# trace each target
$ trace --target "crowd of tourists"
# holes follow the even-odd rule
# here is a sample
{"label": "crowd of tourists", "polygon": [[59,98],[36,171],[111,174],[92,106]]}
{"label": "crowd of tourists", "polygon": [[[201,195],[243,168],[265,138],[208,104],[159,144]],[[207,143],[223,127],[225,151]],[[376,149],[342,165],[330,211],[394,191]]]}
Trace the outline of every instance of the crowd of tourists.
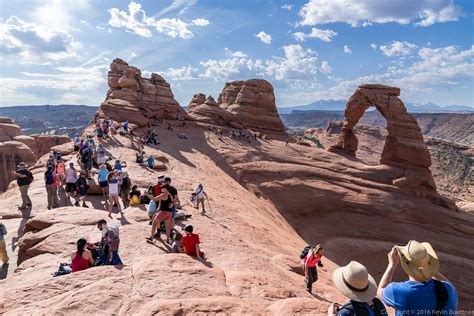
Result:
{"label": "crowd of tourists", "polygon": [[[60,153],[51,151],[46,162],[44,176],[48,209],[58,208],[58,191],[64,191],[69,201],[76,206],[88,207],[86,203],[89,181],[96,177],[103,196],[108,201],[108,215],[111,219],[112,210],[115,205],[123,218],[123,208],[145,204],[149,220],[150,230],[145,241],[154,243],[158,238],[167,244],[170,252],[182,253],[199,258],[204,258],[204,254],[200,247],[200,236],[195,233],[193,225],[186,225],[180,233],[175,228],[175,222],[185,216],[180,210],[182,205],[177,189],[169,176],[162,175],[143,192],[129,178],[125,163],[107,156],[102,140],[115,133],[128,133],[128,123],[119,123],[106,119],[96,120],[97,147],[92,135],[85,138],[78,136],[74,139],[74,150],[76,154],[76,161],[65,162]],[[388,265],[378,285],[365,266],[355,260],[333,271],[332,280],[336,289],[349,300],[343,305],[332,303],[328,310],[328,316],[336,315],[343,316],[363,315],[372,316],[387,315],[386,306],[394,308],[397,315],[455,315],[457,308],[458,297],[454,286],[440,271],[440,261],[430,243],[411,240],[404,246],[394,246],[388,254]],[[75,272],[99,265],[118,265],[123,264],[119,255],[120,238],[118,225],[110,225],[103,219],[96,224],[101,233],[100,241],[93,243],[81,238],[77,241],[75,250],[71,252],[71,271]],[[318,279],[318,268],[324,267],[322,260],[325,255],[325,248],[321,245],[305,247],[300,255],[306,289],[310,294],[320,298],[317,294],[313,294],[314,285]],[[18,209],[25,209],[33,205],[28,195],[28,189],[33,180],[33,176],[24,162],[18,165],[15,173],[22,201]],[[208,196],[202,184],[198,184],[189,200],[196,209],[202,209],[202,215],[206,214],[206,200]],[[234,130],[225,132],[210,125],[208,129],[220,137],[242,138],[249,141],[257,135]],[[4,237],[7,233],[5,226],[0,223],[0,261],[7,263],[9,259],[6,250]],[[393,276],[399,264],[409,279],[403,282],[392,282]],[[156,144],[154,131],[150,130],[146,137],[145,144]],[[136,162],[145,163],[145,152],[139,151],[136,156]],[[154,168],[154,159],[151,155],[146,161],[149,168]],[[92,170],[97,165],[97,171]],[[79,170],[75,166],[77,162]]]}

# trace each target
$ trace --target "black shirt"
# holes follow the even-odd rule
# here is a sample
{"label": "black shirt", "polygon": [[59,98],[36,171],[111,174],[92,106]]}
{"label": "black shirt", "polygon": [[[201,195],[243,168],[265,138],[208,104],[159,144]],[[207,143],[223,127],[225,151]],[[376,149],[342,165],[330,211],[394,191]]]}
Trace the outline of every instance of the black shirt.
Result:
{"label": "black shirt", "polygon": [[16,172],[19,174],[26,175],[26,177],[17,177],[17,182],[18,186],[30,185],[30,181],[32,174],[27,170],[20,170]]}
{"label": "black shirt", "polygon": [[177,189],[174,187],[170,185],[168,189],[169,193],[173,196],[173,200],[175,198],[178,193]]}

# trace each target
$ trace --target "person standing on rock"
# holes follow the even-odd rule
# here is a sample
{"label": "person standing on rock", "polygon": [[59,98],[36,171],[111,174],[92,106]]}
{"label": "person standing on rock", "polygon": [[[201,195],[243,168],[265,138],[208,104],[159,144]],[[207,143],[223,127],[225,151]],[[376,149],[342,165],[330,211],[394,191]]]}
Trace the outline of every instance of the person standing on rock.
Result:
{"label": "person standing on rock", "polygon": [[[377,292],[377,296],[383,301],[386,306],[393,307],[396,311],[396,316],[407,315],[457,315],[458,296],[456,290],[446,277],[439,272],[440,268],[440,262],[438,257],[431,245],[426,242],[420,243],[414,240],[410,240],[406,246],[394,246],[388,255],[388,266],[380,281]],[[410,279],[404,282],[391,282],[394,273],[399,263]]]}
{"label": "person standing on rock", "polygon": [[148,198],[158,203],[159,201],[159,211],[153,216],[152,223],[151,234],[149,238],[146,239],[152,242],[157,229],[160,225],[163,220],[165,222],[166,232],[166,242],[170,243],[171,224],[172,216],[173,198],[169,191],[169,185],[165,184],[161,186],[161,194],[155,197],[147,193]]}
{"label": "person standing on rock", "polygon": [[88,187],[87,180],[86,175],[87,177],[87,172],[83,170],[82,170],[79,177],[76,182],[76,186],[78,191],[78,198],[76,201],[75,206],[79,206],[79,201],[82,201],[82,207],[88,208],[88,207],[85,202],[85,200],[87,193]]}
{"label": "person standing on rock", "polygon": [[103,196],[106,197],[107,195],[108,183],[107,179],[109,172],[105,164],[101,164],[99,168],[98,175],[98,183],[100,188],[101,188]]}
{"label": "person standing on rock", "polygon": [[112,207],[116,204],[120,213],[122,217],[124,217],[120,203],[119,194],[119,179],[115,171],[113,171],[108,174],[107,179],[109,191],[109,201],[108,199],[109,205],[108,209],[109,213],[107,217],[112,218]]}
{"label": "person standing on rock", "polygon": [[121,178],[120,185],[120,193],[124,207],[125,208],[126,208],[130,205],[129,194],[131,190],[132,185],[131,180],[129,177],[128,172],[124,171]]}
{"label": "person standing on rock", "polygon": [[106,163],[107,159],[106,155],[106,151],[105,149],[101,143],[100,142],[97,148],[96,153],[97,158],[96,161],[99,166]]}
{"label": "person standing on rock", "polygon": [[6,247],[5,238],[4,236],[7,235],[7,231],[4,225],[0,221],[0,261],[2,261],[2,264],[7,264],[9,260]]}
{"label": "person standing on rock", "polygon": [[199,211],[199,206],[201,203],[202,207],[202,214],[204,214],[206,213],[205,208],[205,204],[204,202],[207,197],[207,196],[206,192],[205,192],[202,184],[200,182],[199,184],[195,191],[197,200],[196,206],[196,210],[197,208]]}
{"label": "person standing on rock", "polygon": [[13,174],[17,177],[17,182],[21,196],[22,202],[21,206],[17,207],[21,210],[22,209],[26,209],[27,207],[32,205],[31,199],[30,199],[28,195],[28,191],[29,187],[33,180],[33,176],[31,172],[27,169],[28,167],[25,162],[20,162],[18,166],[17,165],[18,171]]}
{"label": "person standing on rock", "polygon": [[50,165],[47,168],[46,172],[44,173],[44,177],[47,194],[47,207],[50,211],[50,209],[58,207],[58,201],[57,186],[58,184],[56,176],[54,171],[54,167]]}
{"label": "person standing on rock", "polygon": [[316,266],[322,267],[321,259],[324,254],[323,248],[320,244],[309,250],[307,255],[302,259],[302,263],[304,270],[305,280],[308,292],[312,295],[312,284],[318,280],[318,275]]}

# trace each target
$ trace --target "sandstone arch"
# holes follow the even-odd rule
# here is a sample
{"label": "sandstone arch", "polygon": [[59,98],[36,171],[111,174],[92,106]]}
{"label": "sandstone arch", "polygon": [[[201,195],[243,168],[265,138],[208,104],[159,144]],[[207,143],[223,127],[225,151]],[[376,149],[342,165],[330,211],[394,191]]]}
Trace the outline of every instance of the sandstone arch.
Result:
{"label": "sandstone arch", "polygon": [[431,163],[431,157],[415,117],[407,112],[405,105],[398,97],[401,93],[399,88],[376,84],[366,84],[358,87],[346,104],[344,123],[337,143],[328,149],[334,152],[341,151],[355,156],[358,145],[358,141],[353,129],[369,107],[374,106],[383,116],[387,121],[387,128],[388,134],[380,160],[381,164],[397,167],[405,171],[404,176],[393,180],[392,184],[402,187],[411,187],[421,195],[425,195],[426,191],[437,191],[430,169]]}

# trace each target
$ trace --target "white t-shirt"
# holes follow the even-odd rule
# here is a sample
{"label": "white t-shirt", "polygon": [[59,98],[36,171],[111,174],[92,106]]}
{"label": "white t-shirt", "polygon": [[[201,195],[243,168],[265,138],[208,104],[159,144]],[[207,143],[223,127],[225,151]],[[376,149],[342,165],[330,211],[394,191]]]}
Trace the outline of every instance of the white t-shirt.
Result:
{"label": "white t-shirt", "polygon": [[71,168],[67,168],[65,171],[66,175],[66,183],[75,183],[77,179],[77,174],[75,170]]}
{"label": "white t-shirt", "polygon": [[118,195],[119,191],[119,180],[117,179],[112,179],[108,181],[109,187],[109,195],[116,196]]}
{"label": "white t-shirt", "polygon": [[195,191],[197,198],[199,198],[200,199],[205,197],[204,193],[204,189],[199,187],[197,187]]}

